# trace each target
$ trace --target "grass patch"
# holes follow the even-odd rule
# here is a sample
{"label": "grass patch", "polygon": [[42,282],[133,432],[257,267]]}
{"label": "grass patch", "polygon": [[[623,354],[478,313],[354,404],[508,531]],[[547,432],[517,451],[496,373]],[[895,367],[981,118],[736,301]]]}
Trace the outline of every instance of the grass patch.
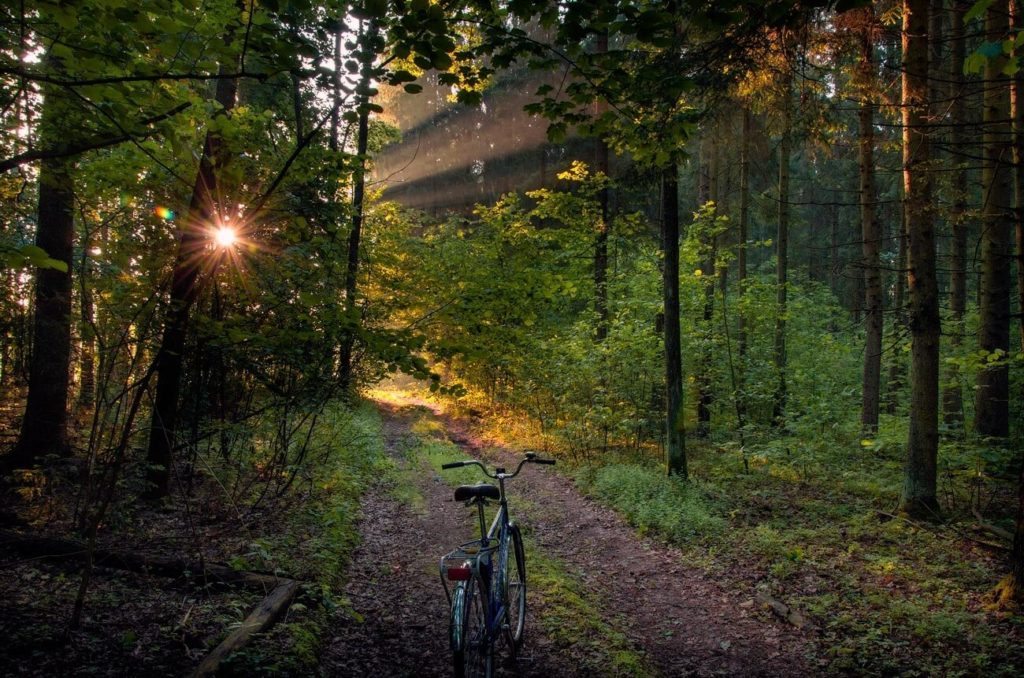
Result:
{"label": "grass patch", "polygon": [[582,471],[578,476],[578,486],[618,510],[642,533],[651,533],[678,543],[710,537],[721,533],[726,525],[725,520],[714,513],[709,501],[697,486],[674,477],[667,477],[653,468],[628,464],[616,464]]}

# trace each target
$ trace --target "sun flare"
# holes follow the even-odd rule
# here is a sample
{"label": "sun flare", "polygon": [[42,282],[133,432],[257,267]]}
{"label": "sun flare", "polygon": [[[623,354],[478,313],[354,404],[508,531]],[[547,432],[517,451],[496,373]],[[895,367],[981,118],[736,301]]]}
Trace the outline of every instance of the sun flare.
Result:
{"label": "sun flare", "polygon": [[215,241],[219,247],[225,248],[230,247],[237,241],[237,234],[233,228],[226,226],[222,226],[216,230],[214,237]]}

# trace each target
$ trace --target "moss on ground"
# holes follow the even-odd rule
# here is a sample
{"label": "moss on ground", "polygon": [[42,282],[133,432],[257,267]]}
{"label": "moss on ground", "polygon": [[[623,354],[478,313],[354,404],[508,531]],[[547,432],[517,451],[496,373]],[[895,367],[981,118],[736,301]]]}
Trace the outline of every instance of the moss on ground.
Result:
{"label": "moss on ground", "polygon": [[540,608],[536,616],[548,638],[560,647],[571,651],[573,660],[577,662],[585,675],[644,676],[654,675],[642,656],[635,651],[626,635],[609,622],[611,611],[602,609],[593,593],[588,591],[578,579],[570,575],[566,567],[559,561],[541,553],[531,539],[525,538],[528,591],[532,599],[528,603]]}

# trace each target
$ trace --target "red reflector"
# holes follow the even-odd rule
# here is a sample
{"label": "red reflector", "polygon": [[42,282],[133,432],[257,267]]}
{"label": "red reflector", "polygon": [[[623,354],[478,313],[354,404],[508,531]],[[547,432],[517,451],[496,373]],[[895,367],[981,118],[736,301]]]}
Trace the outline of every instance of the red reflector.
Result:
{"label": "red reflector", "polygon": [[470,579],[471,575],[471,568],[468,566],[461,566],[457,567],[447,567],[447,576],[449,580],[456,581],[466,581]]}

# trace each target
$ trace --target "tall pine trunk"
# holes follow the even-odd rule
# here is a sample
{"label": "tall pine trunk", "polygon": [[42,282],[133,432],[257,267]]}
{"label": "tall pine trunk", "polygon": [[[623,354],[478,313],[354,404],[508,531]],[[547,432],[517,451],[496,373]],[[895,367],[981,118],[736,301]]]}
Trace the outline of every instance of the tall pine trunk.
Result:
{"label": "tall pine trunk", "polygon": [[[1014,181],[1014,202],[1015,206],[1014,221],[1018,293],[1017,308],[1019,319],[1019,340],[1020,350],[1024,353],[1024,75],[1019,70],[1013,77],[1011,90],[1012,106]],[[1024,26],[1024,9],[1019,0],[1011,0],[1012,13],[1011,18],[1013,30],[1020,31]],[[1018,59],[1022,58],[1021,50],[1016,50],[1013,56]],[[1022,534],[1024,527],[1018,524],[1018,535]],[[1024,511],[1018,515],[1024,519]],[[1024,494],[1024,484],[1020,490]],[[1020,567],[1024,573],[1024,563]]]}
{"label": "tall pine trunk", "polygon": [[929,0],[903,0],[903,146],[904,210],[908,237],[907,286],[909,299],[908,318],[912,338],[911,359],[911,389],[908,443],[900,510],[919,519],[935,517],[939,509],[936,494],[938,431],[938,384],[940,321],[936,275],[936,253],[934,223],[931,203],[931,180],[929,171],[928,104],[928,50]]}
{"label": "tall pine trunk", "polygon": [[872,36],[874,19],[872,10],[869,8],[863,11],[865,24],[861,36],[861,53],[858,77],[862,91],[859,112],[859,145],[860,207],[863,247],[863,265],[865,285],[865,317],[866,339],[863,366],[861,428],[866,435],[873,435],[878,431],[883,324],[883,295],[880,265],[881,232],[876,210],[875,170],[874,163],[874,128],[872,94],[875,80]]}
{"label": "tall pine trunk", "polygon": [[674,164],[662,171],[662,243],[664,263],[663,276],[663,295],[666,398],[666,458],[667,474],[686,478],[688,474],[683,425],[683,391],[681,355],[679,281],[679,217],[677,168]]}
{"label": "tall pine trunk", "polygon": [[745,106],[742,113],[742,130],[740,154],[740,205],[739,212],[737,262],[737,280],[739,300],[737,318],[737,340],[739,372],[737,403],[738,418],[741,426],[745,423],[746,413],[745,384],[746,362],[748,342],[744,297],[746,292],[747,276],[747,243],[749,235],[750,189],[749,172],[750,156],[751,116],[749,108]]}
{"label": "tall pine trunk", "polygon": [[[67,455],[71,453],[68,436],[68,404],[70,384],[72,305],[72,263],[74,236],[74,160],[70,158],[49,158],[41,161],[38,182],[38,198],[36,244],[51,258],[64,263],[65,271],[49,267],[37,269],[33,302],[34,314],[31,321],[32,352],[29,367],[27,402],[17,443],[12,451],[0,464],[10,468],[30,467],[46,454]],[[70,104],[70,98],[58,86],[45,87],[39,137],[43,147],[61,145],[63,135],[74,131],[76,113]],[[43,61],[45,68],[57,77],[65,73],[62,59],[47,54]],[[31,130],[30,107],[26,106],[25,126]],[[24,41],[20,53],[27,54]]]}
{"label": "tall pine trunk", "polygon": [[[983,436],[1006,437],[1009,433],[1009,374],[1006,358],[1009,348],[1011,278],[1010,270],[1012,209],[1011,202],[1011,152],[1009,110],[1010,81],[1002,72],[1004,62],[1000,59],[987,59],[985,69],[985,83],[983,101],[983,146],[982,185],[983,199],[982,214],[979,349],[999,359],[978,373],[975,406],[975,431]],[[998,41],[1006,37],[1009,27],[1006,3],[1001,3],[987,10],[985,26],[988,41]]]}
{"label": "tall pine trunk", "polygon": [[[967,235],[966,213],[968,188],[964,154],[965,137],[964,128],[967,123],[965,82],[963,70],[966,51],[964,17],[970,3],[954,0],[952,8],[950,35],[951,50],[949,76],[950,82],[949,100],[950,129],[949,136],[950,158],[953,165],[952,208],[949,219],[951,231],[949,304],[950,308],[950,326],[948,330],[952,352],[957,353],[963,342],[966,301]],[[958,430],[963,424],[963,401],[959,369],[955,362],[948,367],[942,399],[944,424],[949,428]]]}
{"label": "tall pine trunk", "polygon": [[[711,409],[714,401],[711,372],[713,363],[713,326],[715,284],[714,286],[715,262],[717,255],[717,236],[714,232],[715,222],[705,224],[711,231],[702,235],[707,240],[701,244],[706,250],[706,255],[701,265],[701,277],[704,287],[704,302],[701,317],[701,344],[699,358],[699,371],[697,375],[697,420],[695,434],[700,437],[707,437],[711,431]],[[707,145],[701,144],[705,154],[702,160],[702,172],[706,171],[707,183],[704,203],[710,201],[715,205],[711,216],[713,221],[719,215],[719,173],[717,131],[717,125],[708,130],[708,138]]]}
{"label": "tall pine trunk", "polygon": [[777,254],[776,305],[776,315],[774,333],[774,363],[777,374],[777,381],[773,403],[773,421],[776,426],[781,428],[785,426],[787,399],[787,368],[786,325],[788,282],[788,254],[790,207],[790,167],[792,124],[792,76],[789,70],[790,66],[788,60],[784,67],[788,69],[784,75],[782,111],[782,135],[779,146],[778,205],[776,250]]}
{"label": "tall pine trunk", "polygon": [[[39,194],[36,243],[50,258],[63,262],[67,268],[63,271],[52,268],[37,269],[34,299],[35,314],[32,323],[32,352],[26,408],[16,446],[4,463],[10,468],[30,467],[46,454],[66,455],[70,453],[67,431],[70,378],[72,293],[71,264],[74,235],[74,189],[71,160],[62,158],[42,160],[39,177]],[[44,102],[43,125],[56,125],[57,121],[53,119],[60,107],[57,95],[51,91]]]}
{"label": "tall pine trunk", "polygon": [[[1016,210],[1014,214],[1017,252],[1019,307],[1021,314],[1021,346],[1024,351],[1024,272],[1021,267],[1024,242],[1024,173],[1021,167],[1021,161],[1024,156],[1024,140],[1020,137],[1024,131],[1024,112],[1021,99],[1022,91],[1020,73],[1013,75],[1011,87],[1011,115],[1013,131],[1014,192]],[[998,602],[1011,608],[1019,606],[1024,600],[1024,464],[1022,464],[1018,476],[1018,490],[1015,531],[1011,556],[1010,572],[997,587]],[[1018,0],[1010,0],[1010,20],[1012,31],[1022,26],[1021,6]]]}
{"label": "tall pine trunk", "polygon": [[94,242],[94,233],[90,235],[83,244],[82,265],[80,271],[80,343],[81,347],[79,360],[80,378],[78,401],[79,406],[87,410],[93,406],[95,398],[95,366],[96,340],[94,320],[94,307],[90,275],[91,250]]}
{"label": "tall pine trunk", "polygon": [[[600,221],[597,226],[594,245],[594,260],[593,273],[595,294],[594,307],[596,317],[595,338],[599,344],[607,338],[609,321],[607,281],[608,277],[609,201],[609,189],[606,184],[598,195],[600,206]],[[609,148],[604,138],[598,138],[595,145],[595,171],[609,177]],[[608,49],[608,32],[602,32],[597,37],[595,49],[597,53],[606,53]],[[601,102],[597,104],[595,112],[600,117],[607,109],[607,103]]]}

